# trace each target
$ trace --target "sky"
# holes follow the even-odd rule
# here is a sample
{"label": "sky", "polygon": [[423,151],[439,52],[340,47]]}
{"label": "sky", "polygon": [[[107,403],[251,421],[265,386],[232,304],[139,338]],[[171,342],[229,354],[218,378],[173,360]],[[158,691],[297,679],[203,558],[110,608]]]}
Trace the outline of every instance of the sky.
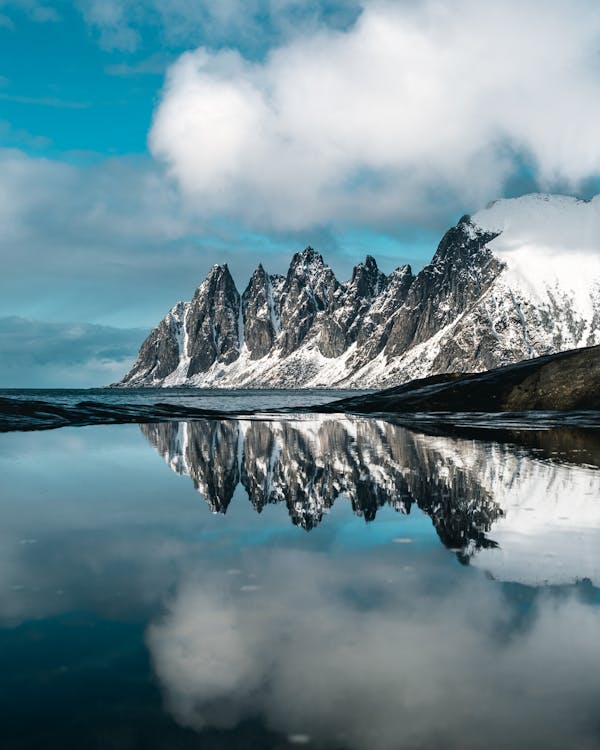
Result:
{"label": "sky", "polygon": [[310,244],[321,251],[340,279],[349,278],[353,265],[371,253],[386,273],[408,261],[416,271],[430,259],[441,236],[463,213],[473,213],[493,200],[540,190],[589,197],[600,191],[600,7],[595,0],[528,0],[328,0],[145,0],[0,0],[0,387],[98,386],[117,379],[127,370],[145,333],[180,299],[189,299],[213,263],[227,262],[241,291],[259,261],[271,272],[285,273],[292,253]]}

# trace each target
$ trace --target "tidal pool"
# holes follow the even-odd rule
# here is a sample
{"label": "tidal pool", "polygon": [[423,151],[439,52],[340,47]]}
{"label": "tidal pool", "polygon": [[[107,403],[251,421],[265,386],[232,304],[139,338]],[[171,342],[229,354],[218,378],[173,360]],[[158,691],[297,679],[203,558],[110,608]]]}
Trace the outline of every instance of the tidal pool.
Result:
{"label": "tidal pool", "polygon": [[472,436],[431,430],[427,434],[374,418],[298,416],[78,428],[0,435],[0,667],[0,733],[2,748],[284,748],[297,746],[343,750],[418,748],[595,748],[600,744],[600,439],[596,430],[555,429]]}

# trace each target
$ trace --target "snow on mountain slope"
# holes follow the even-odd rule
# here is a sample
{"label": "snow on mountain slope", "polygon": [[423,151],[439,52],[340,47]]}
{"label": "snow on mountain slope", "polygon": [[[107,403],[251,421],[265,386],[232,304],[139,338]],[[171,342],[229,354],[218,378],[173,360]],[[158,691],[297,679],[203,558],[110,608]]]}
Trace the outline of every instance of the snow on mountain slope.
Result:
{"label": "snow on mountain slope", "polygon": [[544,354],[600,343],[600,195],[587,202],[564,196],[535,195],[498,201],[471,217],[466,216],[444,235],[433,258],[415,277],[406,265],[385,277],[371,256],[355,267],[351,281],[339,283],[320,255],[311,248],[295,254],[286,277],[269,275],[259,265],[242,296],[238,293],[226,266],[215,266],[189,303],[179,303],[145,341],[135,366],[119,385],[182,385],[233,387],[309,387],[326,386],[383,387],[432,374],[455,371],[479,371]]}
{"label": "snow on mountain slope", "polygon": [[401,357],[389,358],[384,353],[349,377],[345,384],[365,387],[391,385],[441,372],[462,371],[479,371],[537,356],[600,343],[600,195],[588,203],[564,196],[531,195],[522,198],[498,201],[473,216],[463,230],[475,241],[479,233],[495,236],[485,244],[502,266],[489,286],[474,303],[426,340],[406,349]]}
{"label": "snow on mountain slope", "polygon": [[474,224],[489,231],[498,232],[498,236],[488,244],[496,256],[506,264],[506,270],[501,276],[502,283],[516,295],[535,304],[548,317],[547,332],[554,335],[554,340],[547,339],[547,346],[557,345],[562,349],[599,343],[600,291],[600,195],[587,202],[564,196],[532,195],[517,199],[498,201],[473,217]]}

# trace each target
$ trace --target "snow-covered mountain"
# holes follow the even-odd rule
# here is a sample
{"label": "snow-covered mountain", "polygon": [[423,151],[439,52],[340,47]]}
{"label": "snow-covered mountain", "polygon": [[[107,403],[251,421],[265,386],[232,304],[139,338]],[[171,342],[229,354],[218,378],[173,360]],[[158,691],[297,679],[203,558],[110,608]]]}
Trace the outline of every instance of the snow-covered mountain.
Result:
{"label": "snow-covered mountain", "polygon": [[226,265],[213,267],[189,303],[178,302],[142,345],[136,364],[119,385],[182,385],[233,387],[383,387],[432,374],[456,371],[478,371],[540,355],[600,343],[600,195],[587,202],[563,196],[533,195],[498,201],[471,217],[465,215],[442,239],[430,264],[414,275],[406,265],[385,276],[371,256],[354,268],[351,280],[341,284],[319,254],[310,247],[294,255],[287,276],[269,275],[259,264],[244,292],[240,295]]}

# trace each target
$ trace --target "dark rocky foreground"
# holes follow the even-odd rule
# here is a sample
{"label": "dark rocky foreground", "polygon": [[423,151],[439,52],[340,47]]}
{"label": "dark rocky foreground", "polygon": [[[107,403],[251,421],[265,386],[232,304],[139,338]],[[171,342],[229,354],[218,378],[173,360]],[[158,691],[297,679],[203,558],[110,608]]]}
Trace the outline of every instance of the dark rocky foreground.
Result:
{"label": "dark rocky foreground", "polygon": [[36,400],[27,401],[1,397],[0,402],[0,432],[41,430],[69,426],[79,426],[105,424],[137,424],[171,421],[204,419],[208,418],[217,419],[231,415],[217,411],[157,403],[152,405],[128,404],[111,405],[90,401],[81,402],[73,406],[63,406]]}
{"label": "dark rocky foreground", "polygon": [[541,357],[475,374],[454,374],[433,376],[369,395],[346,399],[321,407],[321,411],[347,411],[361,413],[470,412],[504,413],[508,412],[547,411],[600,410],[600,345]]}
{"label": "dark rocky foreground", "polygon": [[[349,413],[390,415],[410,425],[420,426],[441,424],[475,428],[488,426],[518,428],[533,426],[574,424],[578,426],[600,427],[600,345],[529,360],[478,374],[464,375],[457,374],[433,376],[380,392],[337,401],[324,405],[281,409],[280,414],[309,413]],[[87,400],[71,406],[9,398],[0,398],[0,432],[49,429],[65,426],[130,423],[145,423],[230,418],[234,416],[250,417],[257,413],[249,409],[235,413],[160,403],[150,405],[132,404],[106,404]]]}

